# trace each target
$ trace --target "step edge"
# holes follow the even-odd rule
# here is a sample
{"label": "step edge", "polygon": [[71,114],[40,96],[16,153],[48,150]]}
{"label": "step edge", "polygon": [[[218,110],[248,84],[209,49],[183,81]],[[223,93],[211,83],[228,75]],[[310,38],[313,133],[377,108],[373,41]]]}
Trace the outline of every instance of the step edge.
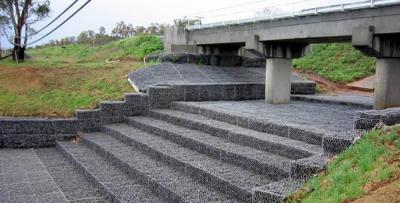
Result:
{"label": "step edge", "polygon": [[[199,115],[220,121],[225,122],[245,128],[261,132],[268,133],[301,141],[311,144],[322,146],[322,141],[323,137],[332,132],[323,130],[317,128],[309,127],[305,127],[298,124],[287,122],[278,122],[267,119],[258,118],[249,116],[243,116],[238,113],[234,113],[223,110],[218,110],[212,109],[196,106],[182,102],[173,102],[171,105],[171,109],[192,114]],[[275,127],[283,128],[287,128],[283,133],[271,132],[263,131],[249,126],[249,122],[257,122],[261,121],[263,125],[271,125]],[[294,139],[298,137],[292,135],[290,134],[300,132],[305,132],[304,136],[312,138],[312,142],[306,139]],[[217,118],[223,116],[234,117],[235,122],[219,118]],[[219,116],[215,117],[212,117],[207,113],[212,113]],[[196,112],[186,109],[191,108],[196,110]]]}
{"label": "step edge", "polygon": [[72,164],[74,168],[76,168],[89,182],[93,184],[99,189],[100,189],[103,194],[109,199],[113,202],[122,203],[123,201],[119,199],[115,193],[107,186],[102,183],[103,182],[99,180],[97,176],[93,174],[90,170],[85,167],[85,164],[81,163],[75,156],[75,155],[70,152],[63,146],[62,146],[61,142],[57,141],[56,142],[56,149],[60,151],[70,164]]}
{"label": "step edge", "polygon": [[[226,124],[238,127],[238,128],[242,128],[249,131],[253,131],[257,133],[263,133],[267,135],[273,135],[271,136],[287,139],[282,142],[281,141],[264,139],[257,137],[241,133],[237,133],[229,129],[223,128],[219,128],[215,126],[210,125],[209,123],[201,122],[201,120],[194,120],[191,118],[183,118],[178,115],[172,115],[164,110],[158,110],[160,109],[154,110],[154,109],[149,112],[149,116],[172,123],[160,115],[165,116],[171,117],[182,120],[187,120],[196,123],[196,125],[206,125],[212,128],[219,129],[225,131],[229,135],[240,135],[249,139],[253,139],[258,143],[263,142],[267,144],[271,144],[273,145],[285,147],[287,151],[294,150],[304,154],[304,156],[294,157],[288,157],[291,158],[303,158],[317,154],[322,152],[323,148],[321,146],[320,150],[315,150],[311,148],[317,148],[313,146],[319,146],[286,137],[275,135],[270,133],[262,132],[240,126],[225,122]],[[243,145],[251,147],[257,147],[257,145],[253,146],[241,143],[235,142],[237,144]],[[198,115],[206,118],[220,122],[224,122],[217,120],[213,119],[200,115]],[[305,147],[301,146],[302,145],[311,145],[310,148]],[[185,127],[189,127],[181,124],[173,123]],[[186,114],[190,114],[192,113],[181,112]],[[195,130],[200,130],[204,128],[194,129]],[[158,114],[160,116],[154,116],[154,114]],[[234,140],[229,139],[232,143]],[[281,154],[283,157],[287,155]],[[301,145],[294,145],[297,143]],[[293,141],[295,143],[289,143]],[[196,115],[195,113],[191,115]],[[217,134],[213,136],[218,136]],[[263,150],[262,148],[258,150]],[[193,129],[193,127],[190,128]],[[204,132],[207,133],[209,132]],[[272,152],[274,151],[269,151]]]}
{"label": "step edge", "polygon": [[[299,179],[294,179],[288,178],[280,181],[269,184],[265,186],[263,186],[253,189],[254,199],[253,198],[253,203],[276,202],[281,202],[285,200],[288,197],[299,189],[305,184],[305,180]],[[285,194],[279,193],[270,189],[264,189],[272,185],[282,184],[286,181],[293,181],[295,182],[295,186],[291,190],[286,192]],[[257,199],[259,198],[263,199],[260,201]],[[266,201],[264,200],[267,199]]]}
{"label": "step edge", "polygon": [[[172,156],[159,151],[152,147],[139,141],[135,140],[124,133],[112,128],[108,126],[104,126],[103,129],[106,129],[107,133],[116,139],[132,147],[138,147],[142,151],[158,161],[162,162],[169,165],[168,163],[159,156],[166,157],[170,161],[174,161],[174,163],[178,163],[184,166],[185,170],[189,168],[193,173],[198,172],[194,178],[195,179],[203,184],[208,184],[207,180],[203,181],[196,176],[201,175],[205,175],[209,178],[211,177],[216,179],[219,181],[215,181],[214,184],[221,184],[221,183],[225,186],[229,187],[226,191],[222,191],[221,187],[213,186],[213,184],[209,185],[226,194],[229,191],[233,191],[235,192],[240,191],[243,195],[238,195],[238,197],[236,193],[227,194],[229,195],[236,196],[241,199],[247,201],[251,198],[251,192],[244,189],[239,186],[212,174],[191,164],[181,160]],[[249,199],[242,199],[242,196],[248,196],[250,195]],[[144,151],[146,150],[151,150],[151,153]],[[115,136],[115,133],[120,134]],[[224,186],[223,189],[227,189]],[[187,175],[192,175],[188,173]],[[186,171],[183,172],[186,174]],[[229,188],[234,189],[230,190]]]}
{"label": "step edge", "polygon": [[[131,177],[135,178],[150,190],[161,197],[170,201],[175,202],[183,203],[187,203],[184,198],[159,183],[151,177],[139,171],[129,164],[108,150],[94,142],[82,135],[81,142],[86,145],[97,153],[104,157],[108,162],[113,162],[118,161],[119,169],[123,171]],[[161,189],[174,197],[171,198],[168,194],[168,196],[162,195],[165,193],[161,193],[156,189]],[[155,185],[158,186],[155,190],[151,185]],[[106,134],[103,135],[107,136]]]}
{"label": "step edge", "polygon": [[[224,160],[222,155],[229,155],[229,154],[248,160],[250,163],[259,165],[261,167],[268,167],[268,170],[273,170],[279,172],[281,177],[284,178],[288,175],[290,169],[286,168],[280,168],[276,165],[266,164],[254,159],[250,157],[240,155],[236,153],[223,150],[198,141],[191,138],[187,138],[179,134],[154,126],[135,120],[142,118],[148,118],[146,117],[127,117],[127,123],[132,126],[149,133],[157,135],[183,146],[187,147],[190,149],[197,151],[201,153],[206,153],[196,149],[189,145],[184,143],[178,143],[178,141],[170,138],[171,136],[180,137],[181,139],[185,139],[193,143],[197,146],[201,146],[214,151],[218,151],[218,157],[214,154],[208,152],[208,155],[219,159],[227,162],[232,161],[224,157]],[[148,128],[155,128],[165,133],[151,132]],[[237,162],[229,162],[231,163],[242,167],[246,167],[248,166]],[[271,178],[275,181],[277,177],[277,174],[274,174]],[[251,168],[245,168],[257,172],[261,172]],[[146,128],[142,127],[146,125]],[[286,162],[282,162],[283,165]],[[267,173],[262,175],[268,175]],[[289,162],[289,163],[293,160],[290,160]]]}

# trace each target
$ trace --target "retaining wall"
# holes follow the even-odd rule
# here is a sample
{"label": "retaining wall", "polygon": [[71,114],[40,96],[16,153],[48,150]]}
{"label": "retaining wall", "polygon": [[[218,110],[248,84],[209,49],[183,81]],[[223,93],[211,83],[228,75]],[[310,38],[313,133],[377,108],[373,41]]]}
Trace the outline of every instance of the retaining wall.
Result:
{"label": "retaining wall", "polygon": [[[148,93],[138,93],[126,94],[124,101],[101,102],[98,109],[86,110],[77,110],[75,118],[65,119],[29,118],[0,118],[0,148],[43,147],[55,146],[55,140],[64,139],[69,139],[85,132],[91,132],[100,131],[104,124],[124,122],[127,116],[141,116],[148,115],[149,108],[170,108],[173,101],[227,101],[264,99],[264,84],[217,84],[181,85],[180,84],[165,86],[150,86]],[[400,108],[378,111],[372,110],[358,112],[355,117],[355,129],[370,129],[379,123],[383,123],[387,125],[392,125],[400,122]],[[330,136],[330,139],[323,142],[324,148],[328,149],[328,146],[343,145],[343,136]],[[351,145],[353,137],[346,135],[346,146]],[[304,91],[305,86],[298,86],[299,90]],[[292,93],[297,91],[296,88],[292,89]],[[311,88],[316,83],[310,83]],[[353,133],[352,134],[357,135],[360,133]],[[338,147],[332,147],[336,150]]]}
{"label": "retaining wall", "polygon": [[75,118],[65,119],[33,118],[0,118],[0,148],[15,148],[46,147],[55,146],[55,140],[70,139],[82,132],[90,132],[99,131],[104,124],[119,122],[123,122],[126,116],[134,116],[147,115],[148,107],[148,98],[147,94],[137,93],[139,94],[126,94],[124,101],[105,102],[101,102],[98,109],[86,110],[77,110]]}

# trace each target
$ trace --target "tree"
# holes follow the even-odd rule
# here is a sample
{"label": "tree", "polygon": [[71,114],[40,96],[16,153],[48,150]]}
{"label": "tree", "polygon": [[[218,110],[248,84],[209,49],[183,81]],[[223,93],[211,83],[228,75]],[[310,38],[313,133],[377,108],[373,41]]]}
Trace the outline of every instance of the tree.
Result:
{"label": "tree", "polygon": [[92,30],[87,30],[89,31],[84,31],[79,34],[77,38],[77,43],[84,44],[94,44],[95,42],[95,32]]}
{"label": "tree", "polygon": [[143,26],[136,26],[134,29],[134,34],[140,35],[141,34],[147,34],[147,29]]}
{"label": "tree", "polygon": [[271,16],[284,13],[285,11],[280,8],[276,7],[270,7],[272,8],[267,7],[265,8],[264,8],[260,11],[256,12],[256,17],[271,17]]}
{"label": "tree", "polygon": [[103,26],[102,25],[99,29],[99,33],[98,34],[102,35],[106,35],[106,28]]}
{"label": "tree", "polygon": [[152,34],[161,36],[164,35],[165,29],[165,28],[169,26],[165,24],[151,23],[151,25],[147,28],[147,32],[148,34]]}
{"label": "tree", "polygon": [[50,0],[0,0],[0,16],[6,18],[7,25],[9,30],[13,30],[14,34],[13,39],[8,40],[14,45],[13,52],[13,59],[19,61],[23,61],[25,57],[25,50],[28,44],[29,35],[36,33],[30,28],[33,24],[46,18],[49,16],[50,8]]}
{"label": "tree", "polygon": [[190,26],[198,24],[201,24],[201,20],[199,19],[190,19],[186,17],[179,19],[175,19],[174,22],[175,27],[183,27]]}
{"label": "tree", "polygon": [[120,23],[119,21],[113,29],[111,35],[118,38],[124,38],[132,36],[136,34],[137,34],[137,28],[134,28],[132,24],[127,25],[124,21],[121,21]]}

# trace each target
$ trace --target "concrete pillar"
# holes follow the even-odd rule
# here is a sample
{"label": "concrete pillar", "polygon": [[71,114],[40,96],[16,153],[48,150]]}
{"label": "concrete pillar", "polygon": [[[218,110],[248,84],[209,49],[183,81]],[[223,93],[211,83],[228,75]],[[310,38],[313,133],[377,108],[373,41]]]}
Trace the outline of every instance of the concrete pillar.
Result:
{"label": "concrete pillar", "polygon": [[214,55],[220,55],[220,48],[218,47],[214,47],[212,53]]}
{"label": "concrete pillar", "polygon": [[209,46],[205,46],[205,54],[207,55],[211,55],[212,53],[212,48]]}
{"label": "concrete pillar", "polygon": [[400,58],[377,58],[377,67],[375,79],[375,98],[374,109],[378,110],[383,109],[395,107],[400,107]]}
{"label": "concrete pillar", "polygon": [[288,104],[290,101],[291,81],[291,77],[292,59],[288,58],[268,58],[266,62],[266,72],[265,95],[265,102],[272,104]]}

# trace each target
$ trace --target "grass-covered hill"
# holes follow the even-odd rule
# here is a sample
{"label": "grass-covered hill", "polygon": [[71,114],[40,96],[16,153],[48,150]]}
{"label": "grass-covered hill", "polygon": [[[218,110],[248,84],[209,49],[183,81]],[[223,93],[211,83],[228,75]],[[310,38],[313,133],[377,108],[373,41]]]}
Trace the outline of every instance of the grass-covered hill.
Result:
{"label": "grass-covered hill", "polygon": [[360,52],[352,47],[350,43],[337,43],[335,44],[324,44],[312,45],[311,52],[306,56],[300,59],[294,60],[294,67],[302,71],[314,73],[318,75],[338,83],[346,83],[350,82],[373,75],[375,71],[375,65],[376,61],[375,58],[365,56]]}
{"label": "grass-covered hill", "polygon": [[287,202],[321,203],[360,202],[371,203],[375,202],[386,203],[391,203],[400,202],[400,126],[379,130],[375,130],[368,133],[353,146],[330,161],[326,171],[311,179],[304,188],[292,196]]}
{"label": "grass-covered hill", "polygon": [[145,55],[162,49],[163,45],[161,40],[158,36],[144,35],[125,39],[100,46],[93,46],[81,44],[74,44],[66,46],[51,46],[33,49],[29,49],[27,53],[29,57],[25,63],[17,64],[10,60],[6,60],[0,61],[0,116],[49,116],[66,117],[73,116],[75,109],[82,108],[94,108],[99,101],[108,100],[117,100],[122,98],[124,93],[134,91],[126,79],[127,74],[132,71],[143,66],[142,59]]}

